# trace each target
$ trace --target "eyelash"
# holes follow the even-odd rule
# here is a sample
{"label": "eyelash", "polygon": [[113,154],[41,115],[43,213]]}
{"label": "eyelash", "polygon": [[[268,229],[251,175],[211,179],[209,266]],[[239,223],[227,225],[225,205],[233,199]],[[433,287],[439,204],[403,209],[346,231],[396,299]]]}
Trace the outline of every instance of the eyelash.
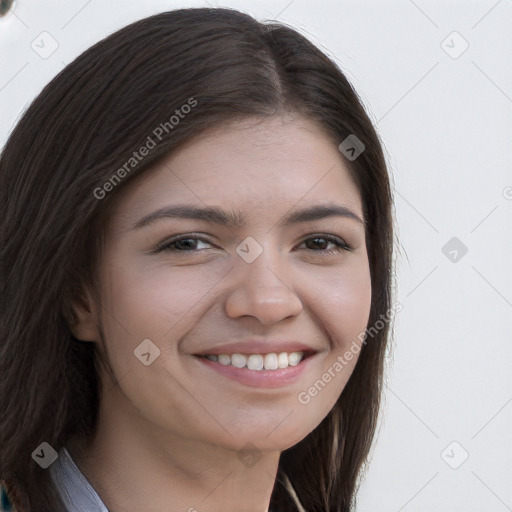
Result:
{"label": "eyelash", "polygon": [[[154,254],[166,251],[177,253],[193,253],[202,251],[207,249],[199,250],[178,250],[172,247],[175,243],[185,240],[198,240],[213,245],[210,241],[202,237],[191,235],[180,235],[163,242],[158,245],[153,252]],[[318,239],[323,239],[336,245],[337,249],[332,250],[325,249],[312,252],[324,254],[334,254],[343,251],[347,251],[352,252],[354,249],[342,239],[331,235],[319,233],[312,236],[302,241],[300,245],[308,241]]]}

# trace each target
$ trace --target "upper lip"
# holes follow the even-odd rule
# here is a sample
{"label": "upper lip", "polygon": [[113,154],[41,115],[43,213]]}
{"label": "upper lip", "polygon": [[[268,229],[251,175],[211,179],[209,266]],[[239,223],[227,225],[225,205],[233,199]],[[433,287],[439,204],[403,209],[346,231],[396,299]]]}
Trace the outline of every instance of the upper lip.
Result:
{"label": "upper lip", "polygon": [[255,354],[278,353],[285,352],[289,353],[294,352],[316,352],[319,350],[300,342],[289,340],[244,340],[246,341],[233,342],[215,346],[199,352],[194,355],[213,355],[238,353],[245,354]]}

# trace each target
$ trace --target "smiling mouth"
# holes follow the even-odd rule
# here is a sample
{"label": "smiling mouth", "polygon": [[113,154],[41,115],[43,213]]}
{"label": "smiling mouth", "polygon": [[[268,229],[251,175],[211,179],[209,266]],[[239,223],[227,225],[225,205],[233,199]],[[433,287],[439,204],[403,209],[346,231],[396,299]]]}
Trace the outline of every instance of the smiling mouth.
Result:
{"label": "smiling mouth", "polygon": [[258,354],[249,354],[239,353],[212,355],[214,354],[198,355],[198,357],[206,359],[224,366],[232,366],[236,368],[259,371],[266,370],[280,370],[296,366],[309,357],[314,355],[315,351],[302,351],[298,352],[289,352]]}

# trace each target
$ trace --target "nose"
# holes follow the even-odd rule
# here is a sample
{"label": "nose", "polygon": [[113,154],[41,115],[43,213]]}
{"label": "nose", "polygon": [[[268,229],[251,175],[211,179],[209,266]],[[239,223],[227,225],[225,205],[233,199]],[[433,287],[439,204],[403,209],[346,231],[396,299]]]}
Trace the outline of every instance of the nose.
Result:
{"label": "nose", "polygon": [[272,266],[268,248],[254,261],[249,264],[244,261],[236,262],[241,267],[233,272],[233,277],[235,281],[226,300],[226,314],[231,318],[250,316],[257,318],[263,324],[272,324],[277,323],[289,317],[298,316],[303,310],[303,303],[286,278],[287,273],[275,264],[276,259],[272,258],[273,262]]}

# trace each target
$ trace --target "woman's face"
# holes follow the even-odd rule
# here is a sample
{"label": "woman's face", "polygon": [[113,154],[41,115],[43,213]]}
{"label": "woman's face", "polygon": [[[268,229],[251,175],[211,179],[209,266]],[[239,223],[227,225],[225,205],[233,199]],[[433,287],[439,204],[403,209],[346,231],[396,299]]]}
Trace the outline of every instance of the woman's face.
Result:
{"label": "woman's face", "polygon": [[[249,441],[260,450],[283,450],[299,442],[320,423],[334,405],[353,370],[361,344],[358,337],[365,330],[370,312],[371,284],[360,196],[339,150],[317,126],[297,116],[267,120],[250,120],[230,125],[189,142],[162,163],[126,186],[108,224],[106,243],[100,267],[102,294],[101,321],[108,358],[120,387],[120,393],[106,393],[104,414],[137,417],[148,430],[239,450]],[[201,212],[210,207],[239,215],[239,223],[229,226],[213,215],[201,219],[173,216],[172,211],[182,204]],[[320,206],[339,208],[347,214],[307,215]],[[197,354],[242,354],[215,362]],[[242,367],[245,358],[253,369],[262,363],[270,368],[281,365],[288,368],[258,370]],[[304,352],[309,356],[296,365],[300,355],[285,357],[279,353]],[[350,245],[351,251],[337,246],[336,241]],[[170,240],[180,234],[182,242]],[[285,220],[301,213],[301,218]]]}

